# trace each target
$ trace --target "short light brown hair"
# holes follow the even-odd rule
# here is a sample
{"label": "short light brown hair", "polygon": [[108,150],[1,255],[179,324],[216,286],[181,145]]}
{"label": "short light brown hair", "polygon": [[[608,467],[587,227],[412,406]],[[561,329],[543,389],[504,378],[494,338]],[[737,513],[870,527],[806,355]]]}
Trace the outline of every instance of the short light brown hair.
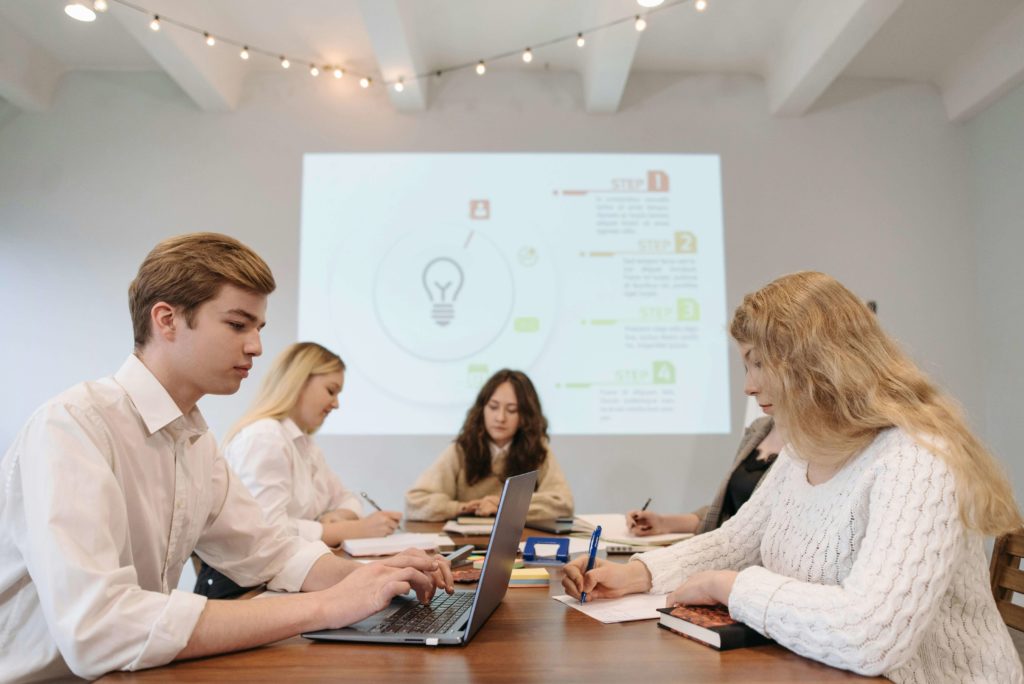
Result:
{"label": "short light brown hair", "polygon": [[155,303],[162,302],[180,308],[189,327],[193,327],[195,312],[201,304],[216,297],[222,285],[229,284],[254,293],[268,295],[277,287],[269,266],[254,251],[234,238],[219,233],[199,232],[172,237],[159,243],[146,257],[129,287],[129,305],[132,321],[135,347],[140,350],[149,340],[151,335],[150,312]]}

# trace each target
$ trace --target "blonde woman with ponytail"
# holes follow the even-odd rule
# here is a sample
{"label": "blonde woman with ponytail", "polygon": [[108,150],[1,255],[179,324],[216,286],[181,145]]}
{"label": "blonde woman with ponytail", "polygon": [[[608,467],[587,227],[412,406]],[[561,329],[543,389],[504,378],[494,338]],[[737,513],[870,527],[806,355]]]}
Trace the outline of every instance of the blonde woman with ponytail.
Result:
{"label": "blonde woman with ponytail", "polygon": [[[386,536],[397,529],[402,513],[395,511],[376,511],[363,518],[360,497],[347,488],[331,470],[311,435],[319,429],[329,413],[337,408],[339,396],[343,388],[345,365],[336,354],[314,342],[300,342],[288,346],[274,361],[251,408],[228,432],[223,455],[260,505],[268,522],[284,525],[292,532],[308,540],[321,540],[333,547],[350,538]],[[196,591],[211,598],[227,598],[246,591],[212,568],[204,565],[197,580]]]}
{"label": "blonde woman with ponytail", "polygon": [[1021,663],[991,594],[983,538],[1020,528],[1022,520],[1006,477],[993,457],[971,432],[958,408],[916,366],[882,330],[876,318],[860,300],[834,279],[822,273],[803,272],[784,276],[744,298],[730,325],[746,367],[745,389],[774,418],[787,443],[762,485],[738,513],[719,529],[665,549],[640,555],[623,565],[603,563],[587,573],[578,561],[567,565],[563,584],[570,593],[599,597],[649,591],[669,594],[667,604],[726,604],[732,616],[803,656],[865,675],[883,675],[896,683],[1024,682]]}

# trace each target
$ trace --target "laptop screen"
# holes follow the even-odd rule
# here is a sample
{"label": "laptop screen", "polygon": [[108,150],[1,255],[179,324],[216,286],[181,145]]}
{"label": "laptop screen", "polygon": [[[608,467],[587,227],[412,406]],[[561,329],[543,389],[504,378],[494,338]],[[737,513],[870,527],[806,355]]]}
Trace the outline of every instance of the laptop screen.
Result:
{"label": "laptop screen", "polygon": [[505,482],[494,526],[487,550],[479,584],[469,620],[469,627],[466,633],[466,641],[472,638],[500,603],[507,590],[525,523],[525,519],[536,484],[537,472],[533,471],[508,478]]}

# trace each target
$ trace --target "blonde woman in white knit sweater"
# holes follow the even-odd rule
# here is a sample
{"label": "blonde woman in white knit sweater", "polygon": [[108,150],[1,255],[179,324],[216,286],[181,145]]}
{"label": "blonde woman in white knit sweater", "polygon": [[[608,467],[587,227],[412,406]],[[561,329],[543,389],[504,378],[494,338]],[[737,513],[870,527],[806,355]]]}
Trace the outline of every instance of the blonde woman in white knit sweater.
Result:
{"label": "blonde woman in white knit sweater", "polygon": [[567,566],[563,584],[571,594],[599,598],[648,591],[668,594],[667,604],[726,604],[732,616],[801,655],[860,674],[883,675],[896,683],[1024,682],[1021,663],[990,592],[983,537],[1019,528],[1022,521],[1007,481],[996,462],[967,427],[956,406],[936,388],[881,329],[874,315],[848,290],[825,274],[805,272],[783,277],[744,298],[730,326],[746,365],[746,393],[754,395],[783,431],[788,443],[762,484],[743,508],[719,529],[668,548],[640,555],[625,564],[603,563],[585,575],[579,561]]}

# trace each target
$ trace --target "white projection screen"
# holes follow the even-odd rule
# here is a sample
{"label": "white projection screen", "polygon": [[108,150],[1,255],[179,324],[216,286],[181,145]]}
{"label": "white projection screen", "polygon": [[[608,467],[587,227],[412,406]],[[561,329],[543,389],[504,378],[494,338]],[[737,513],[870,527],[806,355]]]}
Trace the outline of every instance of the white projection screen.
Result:
{"label": "white projection screen", "polygon": [[301,221],[299,339],[316,341],[339,353],[348,366],[340,410],[331,414],[321,431],[330,434],[389,435],[455,435],[483,381],[503,367],[525,370],[537,387],[553,435],[729,433],[730,428],[720,163],[717,155],[565,154],[305,154]]}

